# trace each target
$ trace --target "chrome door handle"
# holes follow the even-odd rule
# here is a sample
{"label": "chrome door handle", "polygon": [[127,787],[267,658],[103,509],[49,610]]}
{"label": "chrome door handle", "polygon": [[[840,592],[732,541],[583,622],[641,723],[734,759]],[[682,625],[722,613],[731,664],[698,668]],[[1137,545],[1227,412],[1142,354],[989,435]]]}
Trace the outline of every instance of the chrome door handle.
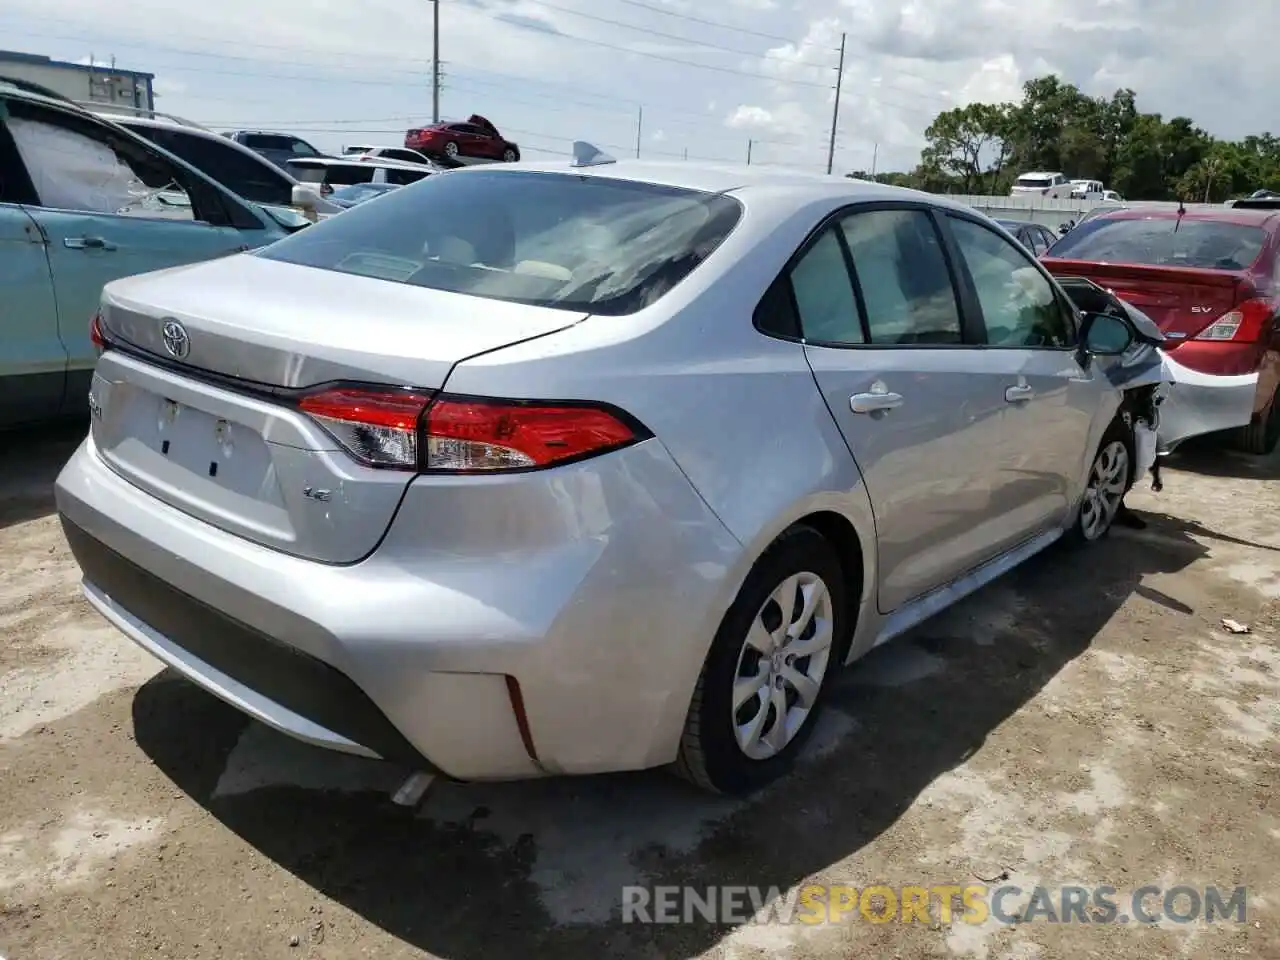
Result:
{"label": "chrome door handle", "polygon": [[864,414],[894,409],[904,404],[904,399],[900,394],[888,392],[870,392],[856,394],[850,397],[850,408],[853,413]]}
{"label": "chrome door handle", "polygon": [[116,245],[100,237],[88,236],[75,238],[64,238],[63,242],[65,247],[71,249],[91,249],[112,250],[116,250]]}
{"label": "chrome door handle", "polygon": [[1008,387],[1005,392],[1005,398],[1007,402],[1014,403],[1026,401],[1031,399],[1035,396],[1035,391],[1031,386],[1024,384],[1017,385]]}

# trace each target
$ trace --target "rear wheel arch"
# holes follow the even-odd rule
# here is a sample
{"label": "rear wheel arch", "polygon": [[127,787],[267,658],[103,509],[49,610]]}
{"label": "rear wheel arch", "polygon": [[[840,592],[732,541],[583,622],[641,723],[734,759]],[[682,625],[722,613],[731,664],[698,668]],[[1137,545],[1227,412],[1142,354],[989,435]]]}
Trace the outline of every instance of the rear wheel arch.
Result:
{"label": "rear wheel arch", "polygon": [[806,515],[794,522],[783,535],[797,527],[806,527],[820,534],[835,550],[841,565],[845,589],[847,627],[844,637],[839,638],[838,657],[835,667],[839,669],[848,653],[856,627],[865,584],[866,559],[863,542],[852,522],[845,515],[829,510],[823,510]]}

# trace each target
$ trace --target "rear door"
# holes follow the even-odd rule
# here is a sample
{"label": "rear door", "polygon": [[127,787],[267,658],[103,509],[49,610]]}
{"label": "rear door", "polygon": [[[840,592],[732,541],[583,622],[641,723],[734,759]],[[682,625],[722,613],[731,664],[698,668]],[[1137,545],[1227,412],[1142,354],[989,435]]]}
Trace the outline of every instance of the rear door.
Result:
{"label": "rear door", "polygon": [[217,192],[165,158],[92,118],[27,102],[11,102],[7,124],[34,188],[34,203],[24,207],[43,235],[57,308],[60,338],[68,353],[68,398],[78,404],[97,356],[88,335],[88,320],[97,309],[103,285],[117,278],[227,255],[269,238],[265,227],[255,219],[256,230],[241,231],[226,224],[229,209],[221,205]]}
{"label": "rear door", "polygon": [[1005,508],[1028,537],[1063,522],[1073,502],[1093,440],[1113,415],[1120,397],[1095,362],[1083,367],[1078,354],[1074,312],[1043,269],[1027,253],[978,220],[951,213],[945,220],[959,261],[962,283],[971,288],[981,314],[986,337],[985,376],[998,378],[1004,400],[998,458],[1003,475],[1000,485]]}
{"label": "rear door", "polygon": [[1010,526],[992,453],[1000,444],[1004,400],[984,373],[985,357],[967,327],[934,217],[926,206],[873,205],[855,208],[833,222],[816,237],[790,271],[807,356],[818,385],[862,473],[876,515],[879,609],[887,613],[985,561],[1018,538]]}

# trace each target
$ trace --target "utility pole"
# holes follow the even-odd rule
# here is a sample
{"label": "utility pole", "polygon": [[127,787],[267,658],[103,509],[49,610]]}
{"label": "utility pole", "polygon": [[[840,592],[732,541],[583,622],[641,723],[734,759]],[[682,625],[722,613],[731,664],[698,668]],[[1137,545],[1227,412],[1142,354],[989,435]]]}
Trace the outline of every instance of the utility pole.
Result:
{"label": "utility pole", "polygon": [[871,167],[871,176],[874,181],[875,176],[878,156],[878,142],[875,142],[873,149],[873,159]]}
{"label": "utility pole", "polygon": [[686,146],[683,150],[683,160],[687,161],[688,159],[688,149]]}
{"label": "utility pole", "polygon": [[751,161],[753,144],[753,140],[749,138],[747,148],[747,165],[750,165]]}
{"label": "utility pole", "polygon": [[636,151],[635,156],[639,159],[641,152],[641,144],[643,121],[643,105],[638,105],[637,127],[636,138]]}
{"label": "utility pole", "polygon": [[439,0],[431,0],[433,11],[433,45],[432,68],[432,123],[438,123],[440,119],[439,101],[440,97],[440,78],[439,27],[440,22],[439,5]]}
{"label": "utility pole", "polygon": [[835,89],[835,94],[827,163],[827,173],[831,175],[833,167],[835,146],[844,63],[847,34],[842,32],[837,71],[837,81]]}

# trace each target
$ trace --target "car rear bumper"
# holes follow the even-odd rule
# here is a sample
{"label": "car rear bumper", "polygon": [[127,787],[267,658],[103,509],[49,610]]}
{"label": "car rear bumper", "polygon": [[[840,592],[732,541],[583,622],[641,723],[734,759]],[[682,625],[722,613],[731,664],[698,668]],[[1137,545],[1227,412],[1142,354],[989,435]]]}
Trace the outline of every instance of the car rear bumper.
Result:
{"label": "car rear bumper", "polygon": [[673,761],[692,690],[716,626],[732,596],[741,547],[711,513],[657,440],[548,473],[458,480],[423,477],[411,484],[396,520],[376,552],[362,563],[340,566],[312,562],[251,543],[165,505],[113,473],[87,439],[64,469],[56,485],[57,505],[92,604],[129,637],[205,689],[276,729],[320,746],[393,760],[467,781],[647,768]]}

